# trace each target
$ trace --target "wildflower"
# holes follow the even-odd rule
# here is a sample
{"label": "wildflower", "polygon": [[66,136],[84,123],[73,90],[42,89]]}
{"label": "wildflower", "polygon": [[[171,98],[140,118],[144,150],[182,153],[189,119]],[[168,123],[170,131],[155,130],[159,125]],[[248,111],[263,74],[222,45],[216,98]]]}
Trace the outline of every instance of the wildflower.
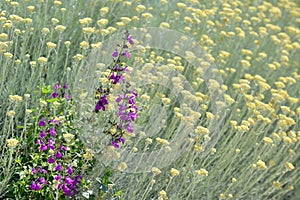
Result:
{"label": "wildflower", "polygon": [[260,160],[256,163],[258,167],[260,170],[266,170],[267,168],[266,164],[264,164],[266,163],[261,160]]}
{"label": "wildflower", "polygon": [[7,139],[7,145],[9,148],[13,148],[16,147],[19,142],[17,139],[11,138],[12,139]]}
{"label": "wildflower", "polygon": [[206,169],[202,168],[201,169],[196,171],[198,175],[207,176],[208,176],[208,171]]}
{"label": "wildflower", "polygon": [[156,167],[153,167],[152,169],[152,173],[155,175],[157,175],[161,173],[161,170]]}
{"label": "wildflower", "polygon": [[286,162],[285,164],[288,170],[294,170],[295,168],[293,164],[289,162]]}
{"label": "wildflower", "polygon": [[69,143],[74,137],[74,135],[69,133],[65,134],[63,134],[64,139]]}
{"label": "wildflower", "polygon": [[171,177],[173,177],[178,176],[180,172],[176,169],[172,168],[171,167],[170,174],[171,172]]}
{"label": "wildflower", "polygon": [[48,163],[52,164],[52,163],[56,162],[55,161],[53,154],[48,160]]}
{"label": "wildflower", "polygon": [[16,112],[15,114],[15,111],[11,110],[7,112],[7,116],[11,117],[15,116]]}
{"label": "wildflower", "polygon": [[66,29],[66,27],[62,25],[57,25],[55,28],[55,30],[61,33]]}
{"label": "wildflower", "polygon": [[44,116],[39,123],[38,125],[42,127],[46,125]]}

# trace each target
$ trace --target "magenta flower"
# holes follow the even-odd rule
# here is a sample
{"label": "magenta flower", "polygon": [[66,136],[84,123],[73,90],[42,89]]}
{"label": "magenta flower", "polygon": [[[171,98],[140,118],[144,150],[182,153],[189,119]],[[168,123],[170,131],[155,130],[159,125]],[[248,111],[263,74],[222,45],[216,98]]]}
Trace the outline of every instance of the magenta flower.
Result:
{"label": "magenta flower", "polygon": [[42,127],[46,125],[44,117],[43,117],[39,123],[38,125]]}
{"label": "magenta flower", "polygon": [[40,138],[44,138],[46,135],[46,134],[45,130],[41,130],[41,132],[39,136]]}
{"label": "magenta flower", "polygon": [[68,169],[68,173],[70,176],[73,172],[73,170],[71,166],[68,166],[67,171]]}
{"label": "magenta flower", "polygon": [[57,159],[61,159],[62,157],[62,155],[60,151],[57,151],[56,156]]}
{"label": "magenta flower", "polygon": [[[55,170],[57,171],[61,171],[62,170],[62,166],[60,162],[55,166]],[[59,180],[60,178],[60,174],[56,175],[59,176]],[[56,177],[55,180],[57,180]]]}
{"label": "magenta flower", "polygon": [[60,88],[60,82],[57,82],[55,86],[54,87],[55,91],[56,90]]}
{"label": "magenta flower", "polygon": [[56,162],[55,161],[53,154],[48,160],[48,163],[52,164],[52,163]]}
{"label": "magenta flower", "polygon": [[114,58],[118,57],[119,53],[118,54],[118,50],[116,50],[112,53],[112,57],[116,57]]}
{"label": "magenta flower", "polygon": [[49,148],[48,147],[43,141],[40,148],[41,151],[45,151]]}
{"label": "magenta flower", "polygon": [[128,51],[125,51],[124,54],[127,58],[130,58],[131,56]]}
{"label": "magenta flower", "polygon": [[53,94],[52,92],[52,98],[57,98],[58,94],[58,92],[56,90]]}
{"label": "magenta flower", "polygon": [[134,132],[134,128],[132,123],[130,123],[126,126],[128,127],[126,128],[129,133],[133,133]]}
{"label": "magenta flower", "polygon": [[130,34],[127,38],[127,40],[132,46],[134,43],[133,38]]}
{"label": "magenta flower", "polygon": [[70,99],[70,97],[71,99],[70,94],[66,94],[66,99]]}
{"label": "magenta flower", "polygon": [[53,126],[49,131],[50,135],[51,134],[54,138],[56,134],[55,128]]}

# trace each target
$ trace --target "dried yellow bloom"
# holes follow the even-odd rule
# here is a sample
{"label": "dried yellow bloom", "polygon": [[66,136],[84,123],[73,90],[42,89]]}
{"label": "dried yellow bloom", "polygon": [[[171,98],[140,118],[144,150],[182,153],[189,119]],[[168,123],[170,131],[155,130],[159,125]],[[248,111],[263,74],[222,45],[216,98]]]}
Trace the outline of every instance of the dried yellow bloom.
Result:
{"label": "dried yellow bloom", "polygon": [[260,160],[256,163],[258,167],[260,170],[266,170],[267,168],[266,164],[264,164],[266,163],[261,160]]}
{"label": "dried yellow bloom", "polygon": [[171,168],[170,173],[171,173],[171,177],[174,177],[179,175],[180,173],[177,169],[173,168]]}
{"label": "dried yellow bloom", "polygon": [[7,139],[7,145],[9,148],[13,148],[16,147],[19,142],[17,139],[11,138],[12,139]]}
{"label": "dried yellow bloom", "polygon": [[206,169],[202,168],[201,169],[196,171],[197,174],[203,176],[208,176],[208,171]]}
{"label": "dried yellow bloom", "polygon": [[288,170],[294,170],[295,168],[293,164],[289,162],[286,162],[285,165],[286,166]]}

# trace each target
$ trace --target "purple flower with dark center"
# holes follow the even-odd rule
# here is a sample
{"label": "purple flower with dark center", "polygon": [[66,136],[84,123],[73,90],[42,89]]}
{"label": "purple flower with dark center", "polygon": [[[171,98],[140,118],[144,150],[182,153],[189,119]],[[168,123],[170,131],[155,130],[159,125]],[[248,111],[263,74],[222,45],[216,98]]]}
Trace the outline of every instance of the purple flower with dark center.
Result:
{"label": "purple flower with dark center", "polygon": [[58,94],[58,92],[56,91],[52,93],[52,98],[57,98]]}
{"label": "purple flower with dark center", "polygon": [[46,134],[45,130],[41,130],[41,132],[39,136],[40,138],[44,138],[46,135]]}
{"label": "purple flower with dark center", "polygon": [[133,133],[134,132],[134,128],[132,123],[130,123],[126,126],[128,127],[126,128],[129,133]]}
{"label": "purple flower with dark center", "polygon": [[128,51],[125,51],[124,54],[127,58],[130,58],[131,56]]}
{"label": "purple flower with dark center", "polygon": [[52,164],[52,163],[56,162],[55,161],[53,154],[48,160],[48,163]]}
{"label": "purple flower with dark center", "polygon": [[46,125],[44,117],[43,117],[39,123],[38,125],[42,127]]}
{"label": "purple flower with dark center", "polygon": [[[55,170],[57,171],[61,171],[62,170],[62,166],[60,162],[55,166]],[[60,173],[59,175],[59,180],[60,178]],[[57,176],[58,176],[58,175],[57,174]],[[57,180],[57,179],[56,178],[56,180]]]}
{"label": "purple flower with dark center", "polygon": [[71,166],[68,166],[67,168],[69,176],[70,175],[73,173],[73,170]]}
{"label": "purple flower with dark center", "polygon": [[118,54],[118,50],[116,50],[112,53],[112,57],[116,57],[114,58],[118,57],[119,53]]}
{"label": "purple flower with dark center", "polygon": [[130,34],[127,38],[127,40],[132,46],[134,43],[133,38]]}
{"label": "purple flower with dark center", "polygon": [[117,149],[118,147],[119,149],[119,145],[117,141],[115,141],[112,137],[112,142],[111,143],[113,147]]}
{"label": "purple flower with dark center", "polygon": [[38,179],[38,183],[39,182],[45,185],[47,184],[47,180],[46,182],[45,178],[41,177]]}
{"label": "purple flower with dark center", "polygon": [[62,155],[60,151],[57,151],[56,156],[57,159],[61,159],[62,157]]}
{"label": "purple flower with dark center", "polygon": [[54,137],[56,134],[55,128],[53,126],[49,131],[50,134]]}

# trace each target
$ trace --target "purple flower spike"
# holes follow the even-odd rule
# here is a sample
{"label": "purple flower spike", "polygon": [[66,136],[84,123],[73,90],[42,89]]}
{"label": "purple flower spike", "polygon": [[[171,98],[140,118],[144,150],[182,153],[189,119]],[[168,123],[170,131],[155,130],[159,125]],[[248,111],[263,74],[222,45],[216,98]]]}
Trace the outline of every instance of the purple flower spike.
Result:
{"label": "purple flower spike", "polygon": [[48,160],[48,163],[52,164],[52,163],[56,162],[55,161],[53,154]]}
{"label": "purple flower spike", "polygon": [[44,117],[43,117],[39,123],[38,125],[42,127],[46,125]]}
{"label": "purple flower spike", "polygon": [[118,57],[119,53],[118,54],[118,50],[116,50],[112,53],[112,57],[116,57],[114,58]]}
{"label": "purple flower spike", "polygon": [[134,44],[133,38],[130,34],[127,38],[128,42],[132,45]]}
{"label": "purple flower spike", "polygon": [[51,134],[54,138],[56,134],[55,128],[53,126],[49,131],[50,135]]}

